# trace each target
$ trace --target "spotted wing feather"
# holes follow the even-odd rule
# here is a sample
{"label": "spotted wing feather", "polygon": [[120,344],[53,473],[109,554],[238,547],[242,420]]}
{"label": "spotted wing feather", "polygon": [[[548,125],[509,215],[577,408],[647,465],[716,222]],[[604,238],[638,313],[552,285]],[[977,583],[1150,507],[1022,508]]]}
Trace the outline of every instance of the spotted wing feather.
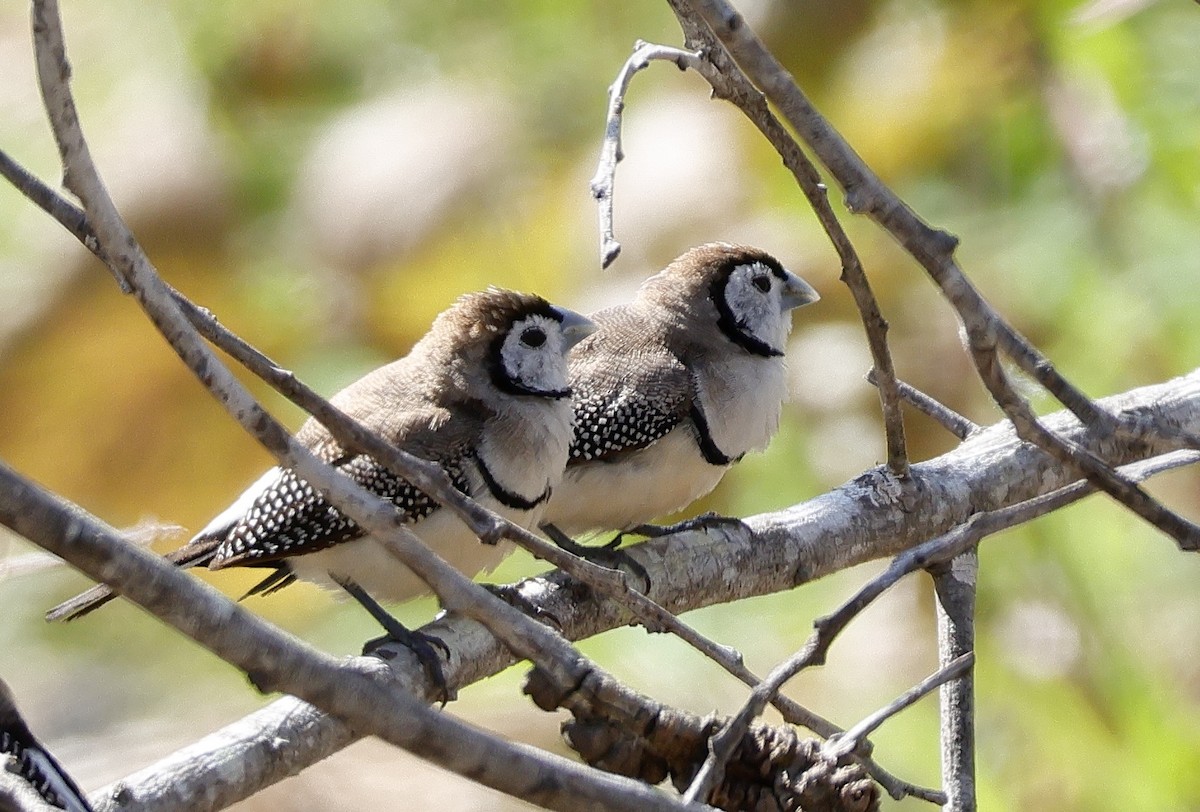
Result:
{"label": "spotted wing feather", "polygon": [[[264,564],[295,555],[315,552],[363,536],[362,528],[334,507],[308,483],[291,470],[281,470],[275,483],[261,493],[244,515],[229,531],[210,566],[216,568]],[[432,498],[370,457],[357,454],[336,466],[360,486],[393,504],[410,524],[418,522],[440,508]],[[461,459],[442,463],[460,490],[466,490]]]}
{"label": "spotted wing feather", "polygon": [[569,465],[595,460],[615,460],[622,453],[646,447],[663,437],[688,418],[692,396],[692,380],[684,364],[660,343],[653,342],[641,322],[621,307],[593,315],[601,330],[577,347],[571,366],[575,427]]}

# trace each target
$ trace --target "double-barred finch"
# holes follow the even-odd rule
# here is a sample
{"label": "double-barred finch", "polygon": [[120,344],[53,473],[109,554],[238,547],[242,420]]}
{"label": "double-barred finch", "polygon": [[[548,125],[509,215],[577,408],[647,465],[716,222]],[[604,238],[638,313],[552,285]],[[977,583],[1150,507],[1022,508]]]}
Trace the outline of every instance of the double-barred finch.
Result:
{"label": "double-barred finch", "polygon": [[712,242],[689,250],[643,284],[633,302],[590,315],[599,329],[576,348],[570,363],[570,385],[574,393],[575,435],[564,480],[555,492],[543,521],[569,534],[600,529],[628,530],[680,509],[712,490],[727,470],[747,452],[764,449],[776,431],[787,388],[783,357],[793,309],[819,300],[817,292],[764,251],[746,246]]}
{"label": "double-barred finch", "polygon": [[[464,296],[442,314],[406,357],[372,372],[333,396],[331,403],[401,449],[442,466],[460,491],[525,528],[536,525],[563,473],[572,436],[572,415],[567,362],[568,351],[595,328],[587,318],[532,295],[494,289]],[[429,591],[426,585],[292,471],[275,466],[169,559],[180,566],[207,565],[211,570],[244,565],[273,571],[248,594],[268,594],[299,578],[327,585],[347,586],[358,599],[362,590],[379,599],[398,602]],[[393,503],[424,542],[468,576],[494,567],[507,552],[502,545],[483,545],[455,515],[368,456],[345,450],[320,423],[310,419],[295,436],[303,445],[358,484]],[[99,586],[47,612],[50,621],[76,618],[114,597],[107,587]]]}
{"label": "double-barred finch", "polygon": [[0,680],[0,752],[9,756],[15,761],[16,773],[34,789],[46,803],[71,812],[92,812],[92,808],[83,793],[70,776],[33,735],[17,709],[14,698],[7,684]]}

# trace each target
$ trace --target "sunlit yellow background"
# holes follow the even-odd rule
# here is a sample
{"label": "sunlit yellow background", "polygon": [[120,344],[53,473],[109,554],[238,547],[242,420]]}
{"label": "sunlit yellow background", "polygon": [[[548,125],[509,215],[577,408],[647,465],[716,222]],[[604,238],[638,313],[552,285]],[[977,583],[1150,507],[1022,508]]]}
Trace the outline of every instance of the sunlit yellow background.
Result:
{"label": "sunlit yellow background", "polygon": [[[825,298],[799,314],[790,355],[794,396],[772,449],[741,464],[700,508],[742,515],[788,505],[842,483],[883,458],[876,397],[862,378],[870,362],[832,251],[779,160],[732,107],[710,101],[703,81],[659,63],[636,79],[629,97],[624,161],[617,179],[616,228],[626,250],[611,272],[598,271],[594,207],[587,190],[602,132],[606,89],[637,38],[678,45],[680,35],[664,2],[289,2],[63,0],[81,119],[113,193],[164,277],[245,337],[325,393],[406,350],[457,293],[491,284],[530,289],[584,311],[625,299],[638,281],[690,245],[715,238],[758,243],[810,280]],[[1097,396],[1167,379],[1197,366],[1200,344],[1200,5],[1150,0],[820,3],[754,0],[741,7],[807,91],[870,164],[928,220],[961,237],[960,260],[984,292],[1080,386]],[[979,600],[979,786],[982,808],[993,810],[1185,810],[1200,806],[1200,563],[1102,499],[1095,499],[984,545]],[[199,388],[99,264],[11,188],[0,191],[0,458],[119,527],[139,524],[160,551],[182,542],[270,462]],[[78,574],[56,568],[0,577],[0,671],[23,700],[32,723],[89,790],[116,779],[237,718],[265,701],[231,668],[126,604],[68,626],[45,626],[41,612],[86,584]],[[847,726],[936,668],[930,586],[913,577],[872,607],[835,645],[828,666],[796,680],[791,695]],[[955,319],[914,263],[871,224],[845,218],[883,305],[901,376],[984,424],[998,419],[961,352]],[[245,803],[239,809],[523,808],[375,742],[365,742]],[[870,565],[785,594],[695,613],[687,619],[720,641],[737,645],[760,674],[801,645],[815,616],[828,611],[878,569]],[[734,710],[744,688],[674,640],[626,629],[584,644],[585,651],[637,688],[698,712]],[[25,6],[0,5],[0,145],[51,183],[60,173],[36,93]],[[246,605],[328,652],[352,653],[376,630],[363,612],[305,585]],[[557,722],[518,696],[519,669],[468,690],[449,711],[531,742],[558,748]],[[875,738],[879,761],[910,781],[938,783],[936,706],[929,700],[888,723]],[[1180,473],[1153,486],[1172,505],[1198,519],[1197,475]],[[954,446],[945,432],[910,414],[913,457],[928,458]],[[206,579],[235,596],[255,578],[224,572]],[[259,385],[254,389],[293,426],[303,417]],[[436,609],[426,600],[400,608],[402,619],[418,624]],[[27,562],[28,543],[0,535],[0,553]],[[508,580],[539,570],[517,555],[496,576]]]}

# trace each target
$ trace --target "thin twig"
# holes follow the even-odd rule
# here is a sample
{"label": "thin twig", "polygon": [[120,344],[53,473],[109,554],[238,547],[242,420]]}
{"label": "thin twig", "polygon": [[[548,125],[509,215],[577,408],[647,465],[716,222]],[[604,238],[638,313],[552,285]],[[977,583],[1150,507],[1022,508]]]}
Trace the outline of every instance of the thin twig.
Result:
{"label": "thin twig", "polygon": [[865,213],[887,230],[918,260],[957,311],[967,334],[971,357],[986,387],[1025,440],[1040,446],[1062,463],[1070,466],[1142,518],[1174,539],[1183,551],[1200,551],[1200,527],[1170,510],[1134,484],[1116,474],[1096,456],[1045,429],[1026,402],[1016,391],[999,363],[997,348],[1001,349],[1094,431],[1115,434],[1120,425],[1055,370],[1053,365],[999,315],[966,278],[953,259],[957,238],[927,225],[884,184],[808,100],[794,80],[726,0],[673,0],[672,5],[677,14],[703,22],[816,154],[843,188],[847,205],[852,211]]}
{"label": "thin twig", "polygon": [[633,75],[656,60],[673,62],[681,71],[697,65],[699,54],[667,46],[646,43],[639,40],[635,45],[633,54],[627,59],[610,88],[604,136],[597,170],[590,183],[591,193],[598,205],[601,267],[606,269],[619,255],[622,245],[615,239],[613,216],[613,192],[617,165],[624,157],[621,145],[621,134],[624,99]]}
{"label": "thin twig", "polygon": [[[919,411],[933,419],[960,440],[965,440],[981,427],[939,401],[905,382],[897,380],[896,385],[900,397]],[[870,370],[865,379],[873,385],[880,386],[880,379],[875,370]]]}
{"label": "thin twig", "polygon": [[[976,812],[975,777],[975,703],[973,674],[965,674],[963,678],[942,686],[940,693],[940,730],[942,773],[942,785],[948,796],[945,812]],[[939,661],[945,666],[971,654],[975,646],[975,606],[979,562],[977,550],[971,547],[949,561],[931,568],[937,599],[937,617]]]}
{"label": "thin twig", "polygon": [[940,667],[937,671],[898,697],[890,703],[871,714],[839,736],[829,740],[824,744],[823,749],[828,757],[835,758],[852,753],[860,747],[867,737],[889,719],[917,702],[934,690],[947,684],[954,680],[962,680],[974,665],[975,657],[974,653],[968,651]]}

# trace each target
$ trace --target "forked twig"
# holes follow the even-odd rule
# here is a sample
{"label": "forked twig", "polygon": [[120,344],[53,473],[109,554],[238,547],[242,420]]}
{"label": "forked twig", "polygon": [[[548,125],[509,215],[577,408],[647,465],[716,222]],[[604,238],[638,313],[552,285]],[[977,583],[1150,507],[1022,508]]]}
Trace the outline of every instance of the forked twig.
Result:
{"label": "forked twig", "polygon": [[823,748],[830,757],[836,758],[844,754],[852,753],[862,746],[867,737],[889,719],[912,705],[933,691],[953,680],[963,677],[974,666],[975,656],[972,652],[966,652],[940,668],[935,672],[882,708],[869,715],[842,734],[827,741]]}
{"label": "forked twig", "polygon": [[[802,648],[789,659],[771,671],[759,686],[754,689],[743,707],[712,740],[709,756],[705,763],[708,785],[715,786],[733,751],[753,720],[761,714],[771,694],[779,691],[785,683],[807,668],[823,664],[829,648],[835,639],[863,610],[904,576],[949,560],[978,544],[983,538],[1047,514],[1096,491],[1090,482],[1079,482],[1058,490],[1005,508],[977,514],[947,533],[924,542],[898,555],[884,572],[870,581],[834,612],[814,621],[814,630]],[[1139,481],[1167,470],[1200,462],[1200,452],[1178,451],[1121,468],[1124,475]]]}
{"label": "forked twig", "polygon": [[598,167],[590,183],[591,193],[598,203],[601,267],[606,269],[619,255],[622,245],[615,239],[613,215],[613,192],[617,165],[624,157],[621,145],[621,131],[625,96],[633,75],[649,66],[650,62],[658,60],[674,62],[681,71],[698,64],[700,54],[672,47],[647,43],[639,40],[635,45],[633,54],[627,59],[610,88],[605,130]]}
{"label": "forked twig", "polygon": [[[900,398],[934,420],[960,440],[964,440],[980,429],[979,425],[951,409],[944,404],[907,383],[897,380],[896,385]],[[866,377],[867,381],[873,385],[880,385],[879,377],[874,369]]]}

